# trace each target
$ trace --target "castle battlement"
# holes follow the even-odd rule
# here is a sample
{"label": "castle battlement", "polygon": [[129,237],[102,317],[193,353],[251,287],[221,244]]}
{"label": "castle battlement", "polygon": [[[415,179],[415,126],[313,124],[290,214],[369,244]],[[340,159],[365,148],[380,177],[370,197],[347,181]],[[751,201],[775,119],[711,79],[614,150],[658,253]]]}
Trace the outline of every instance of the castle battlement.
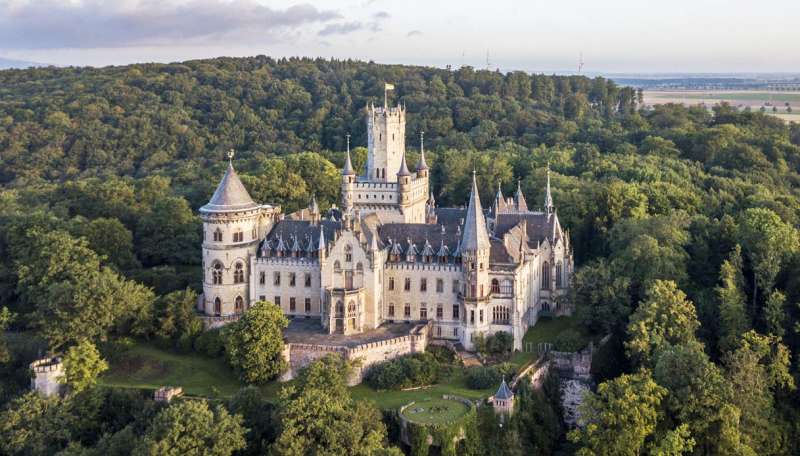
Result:
{"label": "castle battlement", "polygon": [[35,361],[30,364],[30,368],[36,373],[61,372],[63,368],[60,357],[54,357],[50,358],[46,358],[40,359]]}
{"label": "castle battlement", "polygon": [[412,262],[400,261],[402,262],[389,262],[385,263],[385,270],[426,271],[449,272],[454,272],[458,273],[462,272],[462,268],[461,264],[436,263]]}

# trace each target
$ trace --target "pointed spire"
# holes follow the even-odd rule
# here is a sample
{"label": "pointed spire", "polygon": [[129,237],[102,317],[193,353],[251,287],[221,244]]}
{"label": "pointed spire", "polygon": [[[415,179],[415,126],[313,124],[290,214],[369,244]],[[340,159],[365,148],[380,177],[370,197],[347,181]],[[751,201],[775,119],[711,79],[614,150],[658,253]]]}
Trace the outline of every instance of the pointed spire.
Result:
{"label": "pointed spire", "polygon": [[427,170],[428,166],[425,159],[424,150],[424,131],[420,131],[420,156],[419,161],[417,165],[416,170],[417,171]]}
{"label": "pointed spire", "polygon": [[547,167],[547,172],[546,170],[547,176],[546,190],[545,203],[545,210],[548,214],[553,212],[553,201],[551,193],[550,180],[550,174],[549,161]]}
{"label": "pointed spire", "polygon": [[316,194],[312,194],[312,198],[311,202],[309,206],[309,212],[312,214],[318,214],[320,213],[318,204],[315,195]]}
{"label": "pointed spire", "polygon": [[326,246],[326,242],[324,232],[324,228],[320,226],[320,233],[318,245],[318,250],[324,250]]}
{"label": "pointed spire", "polygon": [[397,171],[397,176],[410,176],[411,174],[407,167],[406,160],[405,151],[403,151],[400,168],[398,172]]}
{"label": "pointed spire", "polygon": [[346,158],[346,162],[342,171],[342,175],[354,175],[355,173],[352,164],[350,154],[350,134],[347,134],[346,137],[347,147]]}
{"label": "pointed spire", "polygon": [[489,238],[477,187],[475,171],[473,172],[472,186],[460,248],[461,252],[470,251],[475,251],[490,248]]}
{"label": "pointed spire", "polygon": [[499,180],[497,186],[497,191],[493,202],[492,211],[492,215],[496,218],[497,214],[505,211],[507,207],[506,202],[501,190],[501,183]]}
{"label": "pointed spire", "polygon": [[372,232],[370,238],[371,236],[370,242],[370,246],[369,250],[373,252],[375,252],[379,250],[378,240],[378,236],[376,232]]}
{"label": "pointed spire", "polygon": [[260,206],[253,201],[234,169],[232,162],[234,151],[230,150],[227,154],[229,161],[227,169],[223,177],[210,200],[207,204],[200,208],[201,212],[209,213],[218,212],[230,212],[256,209]]}
{"label": "pointed spire", "polygon": [[527,212],[528,210],[527,204],[524,196],[521,189],[521,181],[522,180],[518,179],[518,184],[517,189],[515,195],[515,208],[517,212]]}

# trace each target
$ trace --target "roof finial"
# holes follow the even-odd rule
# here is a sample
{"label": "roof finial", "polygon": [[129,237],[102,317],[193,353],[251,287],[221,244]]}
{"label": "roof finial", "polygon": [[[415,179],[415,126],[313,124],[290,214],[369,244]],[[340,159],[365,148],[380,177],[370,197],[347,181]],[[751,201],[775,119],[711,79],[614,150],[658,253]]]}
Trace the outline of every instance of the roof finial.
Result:
{"label": "roof finial", "polygon": [[350,139],[351,135],[349,134],[350,133],[346,134],[346,145],[347,151],[349,154],[350,148]]}
{"label": "roof finial", "polygon": [[345,165],[342,171],[342,175],[355,175],[352,164],[350,154],[350,134],[346,134],[346,141],[347,145],[346,154],[346,160]]}
{"label": "roof finial", "polygon": [[227,156],[229,159],[229,164],[232,164],[232,160],[234,157],[235,153],[234,149],[229,149],[228,153],[227,151]]}
{"label": "roof finial", "polygon": [[420,131],[420,156],[419,161],[417,165],[416,170],[417,171],[427,170],[428,166],[426,162],[424,151],[424,131]]}

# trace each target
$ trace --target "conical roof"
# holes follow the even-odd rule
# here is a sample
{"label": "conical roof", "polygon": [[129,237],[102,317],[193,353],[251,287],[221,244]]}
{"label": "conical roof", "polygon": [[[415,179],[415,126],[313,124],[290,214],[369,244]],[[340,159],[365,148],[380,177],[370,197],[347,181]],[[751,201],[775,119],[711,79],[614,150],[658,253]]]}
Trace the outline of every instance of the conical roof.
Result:
{"label": "conical roof", "polygon": [[403,151],[400,168],[398,172],[397,171],[397,176],[410,176],[411,174],[407,166],[405,154],[405,151]]}
{"label": "conical roof", "polygon": [[346,161],[343,169],[342,172],[343,175],[355,175],[355,173],[352,164],[350,155],[349,146],[346,155]]}
{"label": "conical roof", "polygon": [[199,209],[202,212],[231,212],[256,209],[261,207],[253,201],[234,169],[231,162],[225,173],[216,190],[208,203]]}
{"label": "conical roof", "polygon": [[424,139],[423,133],[422,132],[420,135],[420,156],[419,161],[416,167],[416,171],[427,170],[428,166],[425,159],[423,137]]}
{"label": "conical roof", "polygon": [[506,202],[501,190],[501,185],[498,180],[498,185],[497,190],[491,211],[493,216],[495,216],[501,212],[505,211],[507,207]]}
{"label": "conical roof", "polygon": [[513,398],[513,393],[506,383],[505,379],[503,379],[501,384],[494,397],[497,399],[506,400]]}
{"label": "conical roof", "polygon": [[463,252],[481,250],[490,248],[490,243],[476,182],[475,173],[473,172],[472,188],[464,226],[462,238],[459,251]]}

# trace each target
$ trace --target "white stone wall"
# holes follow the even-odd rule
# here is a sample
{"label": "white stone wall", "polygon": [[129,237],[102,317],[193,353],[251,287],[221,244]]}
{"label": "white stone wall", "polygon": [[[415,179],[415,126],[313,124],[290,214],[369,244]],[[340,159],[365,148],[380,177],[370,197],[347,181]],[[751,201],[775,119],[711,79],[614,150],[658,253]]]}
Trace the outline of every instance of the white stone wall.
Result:
{"label": "white stone wall", "polygon": [[[218,297],[221,302],[220,316],[235,314],[235,301],[237,297],[242,297],[245,309],[249,304],[249,282],[251,275],[251,258],[254,257],[263,232],[270,226],[264,210],[258,209],[253,211],[208,215],[202,215],[204,238],[202,247],[203,261],[203,311],[206,315],[215,316],[214,302]],[[222,284],[213,284],[213,269],[217,263],[222,266]],[[243,267],[243,282],[236,284],[234,274],[238,263]],[[241,231],[244,240],[235,243],[233,235]],[[222,241],[214,241],[214,232],[222,233]]]}
{"label": "white stone wall", "polygon": [[[463,309],[459,307],[458,318],[453,318],[453,305],[459,305],[457,292],[453,292],[453,281],[458,281],[460,287],[464,285],[460,265],[445,265],[434,263],[402,263],[387,263],[383,286],[384,294],[382,314],[384,320],[405,321],[422,320],[421,311],[424,302],[428,320],[434,320],[436,325],[449,328],[455,324],[459,324],[463,316]],[[440,304],[442,308],[442,318],[437,320],[437,308]],[[404,310],[407,303],[410,307],[410,317],[405,317]],[[442,292],[437,292],[437,280],[442,280]],[[443,337],[452,338],[452,331],[443,331]],[[410,279],[410,289],[405,291],[405,279]],[[422,279],[426,280],[426,291],[421,290]],[[389,308],[394,304],[394,316],[389,314]],[[393,282],[395,289],[390,289]]]}
{"label": "white stone wall", "polygon": [[[265,300],[277,304],[278,297],[280,306],[286,315],[319,317],[321,313],[320,270],[319,262],[312,258],[270,257],[268,258],[253,258],[253,273],[251,278],[252,290],[250,298],[251,302]],[[311,307],[307,312],[305,308],[306,299],[310,300]],[[275,285],[275,274],[280,276],[280,283]],[[310,286],[306,286],[305,276],[310,276]],[[291,309],[291,299],[295,298],[295,310]],[[293,273],[295,280],[293,287],[290,281]]]}
{"label": "white stone wall", "polygon": [[367,178],[371,180],[380,180],[386,182],[397,182],[397,175],[402,157],[405,151],[405,111],[399,107],[382,108],[382,107],[375,108],[369,107],[367,115],[368,149],[367,172]]}

